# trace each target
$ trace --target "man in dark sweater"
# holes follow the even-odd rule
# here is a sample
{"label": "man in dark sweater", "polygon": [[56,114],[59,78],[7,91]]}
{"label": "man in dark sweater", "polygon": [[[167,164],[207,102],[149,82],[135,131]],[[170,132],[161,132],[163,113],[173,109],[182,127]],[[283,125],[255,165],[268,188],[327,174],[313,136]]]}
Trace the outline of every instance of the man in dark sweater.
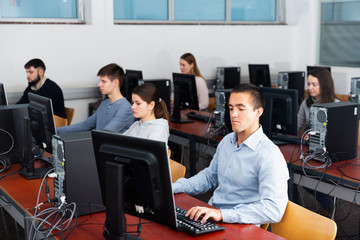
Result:
{"label": "man in dark sweater", "polygon": [[53,81],[45,77],[44,73],[46,69],[45,65],[42,60],[38,59],[33,59],[28,62],[24,66],[26,71],[28,83],[28,87],[24,91],[23,95],[16,104],[29,103],[28,94],[29,92],[43,96],[51,99],[53,107],[54,113],[56,115],[63,118],[66,118],[65,112],[64,101],[63,93],[60,87]]}

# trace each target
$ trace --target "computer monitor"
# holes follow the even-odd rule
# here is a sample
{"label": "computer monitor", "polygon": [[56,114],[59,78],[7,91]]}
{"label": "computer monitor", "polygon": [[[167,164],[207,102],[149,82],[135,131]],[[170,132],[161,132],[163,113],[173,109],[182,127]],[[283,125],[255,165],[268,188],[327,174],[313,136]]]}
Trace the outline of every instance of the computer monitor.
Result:
{"label": "computer monitor", "polygon": [[279,88],[290,89],[294,89],[298,91],[298,104],[300,105],[304,99],[305,78],[305,72],[303,71],[289,71],[285,72],[279,72],[278,75],[278,86]]}
{"label": "computer monitor", "polygon": [[5,89],[3,84],[1,82],[0,84],[0,106],[7,105],[8,105],[8,103]]}
{"label": "computer monitor", "polygon": [[171,183],[169,162],[166,144],[164,142],[122,135],[118,133],[98,130],[92,130],[92,137],[94,150],[103,202],[106,208],[106,218],[104,235],[109,239],[116,239],[110,237],[124,237],[126,231],[125,218],[125,213],[141,217],[137,210],[144,211],[141,215],[143,218],[169,226],[176,229],[177,225],[176,218],[174,200]]}
{"label": "computer monitor", "polygon": [[192,120],[185,119],[181,119],[181,109],[188,109],[199,110],[199,108],[197,92],[195,76],[190,74],[173,73],[174,98],[174,104],[171,119],[169,119],[173,122],[178,123],[183,123],[192,122]]}
{"label": "computer monitor", "polygon": [[132,99],[132,92],[139,84],[139,80],[143,79],[142,71],[138,70],[129,70],[127,69],[124,77],[123,82],[121,86],[121,92],[124,97],[131,103]]}
{"label": "computer monitor", "polygon": [[263,94],[265,99],[265,108],[260,120],[264,132],[270,139],[277,134],[297,135],[297,124],[298,102],[297,90],[291,89],[283,89],[275,88],[261,87],[260,90]]}
{"label": "computer monitor", "polygon": [[217,89],[231,89],[240,84],[241,72],[241,68],[239,67],[217,67],[217,76],[216,85]]}
{"label": "computer monitor", "polygon": [[52,153],[52,137],[56,132],[52,103],[51,99],[32,93],[28,93],[29,103],[29,108],[28,106],[29,113],[30,125],[33,138],[34,136],[35,143],[39,148],[44,150],[48,152],[48,153]]}
{"label": "computer monitor", "polygon": [[161,99],[165,101],[169,114],[171,110],[171,83],[170,79],[144,79],[146,80],[141,80],[139,81],[139,85],[146,83],[151,83],[155,85],[159,92],[159,95]]}
{"label": "computer monitor", "polygon": [[310,72],[314,71],[314,70],[319,68],[323,68],[327,69],[331,74],[331,67],[327,66],[307,66],[307,76],[308,76]]}
{"label": "computer monitor", "polygon": [[249,69],[249,73],[250,83],[251,83],[256,86],[263,87],[271,87],[271,82],[269,66],[268,64],[250,64],[248,65]]}

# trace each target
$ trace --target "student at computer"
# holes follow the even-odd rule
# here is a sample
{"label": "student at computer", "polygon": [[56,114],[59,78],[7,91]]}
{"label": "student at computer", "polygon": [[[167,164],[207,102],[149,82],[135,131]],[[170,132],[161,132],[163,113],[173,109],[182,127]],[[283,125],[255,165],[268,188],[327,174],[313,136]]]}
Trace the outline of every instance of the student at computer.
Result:
{"label": "student at computer", "polygon": [[44,62],[40,59],[35,58],[28,61],[24,66],[26,73],[28,84],[27,88],[24,91],[22,96],[17,103],[18,104],[29,103],[28,94],[30,92],[44,97],[51,98],[52,102],[54,114],[62,118],[66,118],[63,93],[62,90],[56,83],[45,76],[45,72],[46,68]]}
{"label": "student at computer", "polygon": [[158,90],[152,83],[146,83],[139,86],[133,90],[132,99],[132,104],[131,109],[132,109],[134,118],[139,119],[139,120],[134,122],[123,134],[125,135],[149,139],[161,141],[165,142],[167,145],[169,136],[168,112],[165,101],[160,99]]}
{"label": "student at computer", "polygon": [[195,57],[190,53],[186,53],[181,56],[180,61],[180,68],[182,73],[185,74],[190,74],[195,75],[196,81],[197,94],[198,96],[199,110],[207,110],[209,105],[209,96],[207,84],[204,78],[201,74],[199,69],[197,65]]}
{"label": "student at computer", "polygon": [[287,183],[289,176],[285,160],[279,149],[263,132],[259,119],[263,112],[264,104],[264,97],[257,87],[248,83],[244,83],[237,86],[232,90],[229,101],[229,109],[233,132],[225,136],[218,146],[210,166],[189,179],[181,178],[172,185],[174,193],[183,192],[192,195],[203,193],[215,188],[213,195],[208,203],[217,209],[196,206],[191,208],[186,215],[196,220],[201,216],[203,222],[210,218],[216,221],[221,221],[229,223],[260,224],[280,222],[288,202]]}
{"label": "student at computer", "polygon": [[91,115],[88,119],[82,122],[64,127],[57,128],[57,133],[59,134],[75,132],[88,131],[93,129],[114,131],[122,133],[130,127],[134,120],[130,104],[125,97],[121,94],[120,89],[123,80],[124,72],[122,68],[116,64],[112,63],[107,65],[100,69],[97,75],[101,78],[98,86],[102,94],[107,96],[101,103],[95,113]]}
{"label": "student at computer", "polygon": [[309,114],[311,105],[315,104],[331,102],[340,101],[336,97],[335,93],[333,80],[329,71],[325,68],[317,68],[310,72],[308,76],[308,87],[309,97],[302,102],[298,114],[298,129],[299,131],[304,128],[308,127],[309,121]]}

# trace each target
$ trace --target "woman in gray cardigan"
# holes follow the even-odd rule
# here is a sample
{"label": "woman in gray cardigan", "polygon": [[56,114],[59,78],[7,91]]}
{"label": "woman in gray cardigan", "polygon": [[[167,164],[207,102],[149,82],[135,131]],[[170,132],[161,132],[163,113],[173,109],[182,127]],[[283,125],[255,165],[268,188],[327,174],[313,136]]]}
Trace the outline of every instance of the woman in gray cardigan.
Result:
{"label": "woman in gray cardigan", "polygon": [[139,119],[139,120],[134,122],[130,127],[130,128],[123,133],[125,135],[138,137],[155,140],[166,142],[167,145],[169,135],[168,112],[166,105],[164,101],[160,99],[158,90],[152,83],[146,83],[141,85],[134,89],[132,96],[132,104],[131,108],[133,112],[134,118]]}

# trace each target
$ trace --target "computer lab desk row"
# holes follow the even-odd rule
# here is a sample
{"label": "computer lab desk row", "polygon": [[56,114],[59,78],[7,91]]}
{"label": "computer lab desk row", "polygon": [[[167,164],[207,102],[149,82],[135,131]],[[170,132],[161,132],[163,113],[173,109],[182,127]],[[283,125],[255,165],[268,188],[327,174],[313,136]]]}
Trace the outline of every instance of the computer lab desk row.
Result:
{"label": "computer lab desk row", "polygon": [[[25,235],[28,230],[26,227],[25,218],[33,215],[34,208],[36,204],[39,188],[41,183],[41,179],[27,180],[18,174],[14,174],[6,177],[0,181],[0,207],[2,207],[23,227],[25,227]],[[174,230],[169,227],[142,219],[143,224],[140,238],[143,239],[223,239],[275,239],[284,239],[274,234],[264,230],[254,225],[248,224],[233,224],[219,223],[227,229],[221,231],[193,237],[185,233]],[[105,212],[100,212],[78,217],[78,224],[66,239],[103,239],[103,224],[105,220]],[[175,202],[177,206],[188,209],[195,205],[204,206],[209,206],[209,205],[188,195],[182,193],[180,194],[175,194]],[[126,224],[137,224],[139,221],[137,217],[126,215]],[[14,164],[10,170],[6,174],[19,170],[19,164]],[[136,226],[127,226],[127,231],[136,231]],[[46,200],[45,194],[41,194],[40,201],[41,202]],[[36,238],[41,240],[44,236],[40,234]],[[61,236],[56,236],[51,239],[61,239]],[[54,195],[50,189],[50,197]],[[40,210],[46,209],[45,204]]]}
{"label": "computer lab desk row", "polygon": [[[293,200],[294,183],[298,185],[304,186],[317,191],[322,192],[341,199],[360,205],[360,149],[358,149],[358,158],[333,163],[326,169],[315,169],[303,168],[302,162],[299,158],[300,146],[292,144],[278,146],[288,164],[290,178],[289,185],[289,199]],[[208,139],[209,133],[209,125],[205,122],[195,121],[191,123],[184,123],[180,124],[174,123],[170,123],[170,136],[169,141],[189,147],[189,161],[190,167],[189,171],[191,176],[196,174],[197,152],[204,152],[211,155],[215,154],[217,143],[223,138],[214,136]],[[309,163],[314,166],[319,166],[323,163],[311,160]],[[190,110],[182,110],[182,118],[186,118],[186,113]],[[209,113],[197,111],[198,114],[209,115]]]}

